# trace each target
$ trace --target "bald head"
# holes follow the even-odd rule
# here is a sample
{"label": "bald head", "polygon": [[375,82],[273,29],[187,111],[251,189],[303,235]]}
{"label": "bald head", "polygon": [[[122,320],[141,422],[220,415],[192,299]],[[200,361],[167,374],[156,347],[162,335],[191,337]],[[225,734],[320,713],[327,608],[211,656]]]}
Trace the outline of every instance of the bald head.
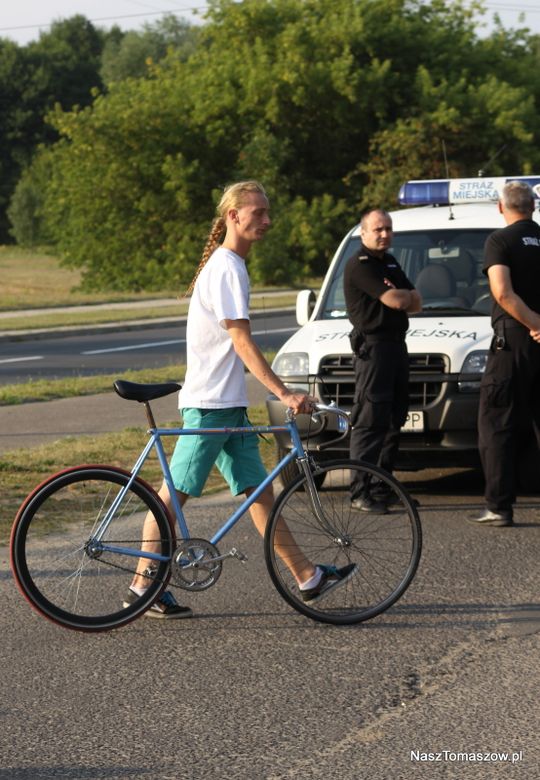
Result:
{"label": "bald head", "polygon": [[376,256],[381,256],[388,250],[391,245],[393,234],[392,220],[388,212],[381,209],[374,209],[363,215],[360,224],[360,234],[364,247],[369,251]]}

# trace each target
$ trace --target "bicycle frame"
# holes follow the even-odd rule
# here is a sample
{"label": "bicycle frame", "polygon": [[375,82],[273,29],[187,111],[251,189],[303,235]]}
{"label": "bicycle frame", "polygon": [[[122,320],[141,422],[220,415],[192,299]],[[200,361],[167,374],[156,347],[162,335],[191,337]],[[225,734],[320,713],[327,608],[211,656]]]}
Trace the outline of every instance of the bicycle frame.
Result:
{"label": "bicycle frame", "polygon": [[306,476],[310,497],[317,517],[324,526],[330,527],[324,516],[308,464],[308,455],[302,443],[294,417],[288,415],[285,424],[281,426],[261,426],[187,429],[183,428],[150,428],[148,432],[150,437],[142,452],[131,471],[129,481],[119,492],[99,526],[89,545],[93,552],[105,551],[158,561],[167,561],[170,557],[151,552],[103,544],[103,537],[124,497],[141,470],[151,451],[155,449],[171,499],[181,538],[187,541],[190,537],[188,526],[173,483],[172,477],[161,439],[166,436],[201,435],[205,436],[229,434],[264,434],[289,433],[293,447],[259,485],[241,504],[209,540],[214,546],[224,537],[279,474],[285,466],[295,460],[299,462]]}

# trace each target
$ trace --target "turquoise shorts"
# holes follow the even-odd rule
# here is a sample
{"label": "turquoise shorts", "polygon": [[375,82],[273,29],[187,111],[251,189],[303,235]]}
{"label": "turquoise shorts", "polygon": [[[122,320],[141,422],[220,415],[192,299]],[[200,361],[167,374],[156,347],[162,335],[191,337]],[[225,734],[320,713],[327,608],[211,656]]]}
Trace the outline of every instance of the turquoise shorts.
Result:
{"label": "turquoise shorts", "polygon": [[[223,433],[204,436],[195,434],[179,436],[170,464],[170,468],[175,489],[194,497],[200,496],[214,463],[228,484],[233,495],[239,495],[249,488],[258,486],[266,477],[267,473],[260,456],[257,433],[240,434]],[[210,428],[243,427],[251,425],[247,417],[245,407],[210,409],[186,408],[181,410],[184,428]]]}

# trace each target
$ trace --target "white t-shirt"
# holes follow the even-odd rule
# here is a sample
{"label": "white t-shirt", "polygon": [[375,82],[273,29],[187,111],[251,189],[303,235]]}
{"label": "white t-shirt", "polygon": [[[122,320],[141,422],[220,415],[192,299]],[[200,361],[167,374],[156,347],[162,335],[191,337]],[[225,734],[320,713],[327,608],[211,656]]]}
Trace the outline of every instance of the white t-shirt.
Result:
{"label": "white t-shirt", "polygon": [[198,277],[189,306],[186,332],[187,348],[187,367],[185,379],[179,395],[179,408],[190,407],[216,409],[248,406],[244,365],[234,350],[232,341],[224,324],[225,320],[249,319],[249,279],[244,259],[232,251],[219,246],[211,256]]}

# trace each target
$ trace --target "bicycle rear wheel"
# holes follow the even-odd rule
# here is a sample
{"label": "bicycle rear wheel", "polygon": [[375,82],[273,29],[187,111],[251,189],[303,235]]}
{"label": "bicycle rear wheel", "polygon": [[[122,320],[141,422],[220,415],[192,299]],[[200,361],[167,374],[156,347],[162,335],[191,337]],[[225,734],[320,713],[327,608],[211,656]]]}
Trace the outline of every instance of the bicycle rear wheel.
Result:
{"label": "bicycle rear wheel", "polygon": [[152,512],[156,522],[152,540],[160,542],[162,554],[171,558],[173,547],[174,533],[165,507],[153,489],[141,480],[135,479],[117,510],[102,540],[103,545],[117,548],[113,551],[92,543],[93,536],[115,498],[131,477],[128,472],[108,466],[82,466],[66,470],[50,477],[30,494],[21,507],[14,522],[11,538],[11,566],[17,583],[24,596],[39,613],[65,628],[92,632],[107,630],[121,626],[136,618],[151,606],[165,586],[170,572],[169,561],[152,562],[154,572],[147,591],[134,603],[124,607],[123,603],[137,565],[143,539],[143,525],[147,512]]}
{"label": "bicycle rear wheel", "polygon": [[[304,615],[318,621],[335,624],[353,624],[372,618],[386,610],[399,599],[412,581],[420,559],[422,539],[421,526],[416,507],[405,490],[395,478],[377,467],[344,459],[316,467],[313,477],[324,480],[324,487],[318,493],[323,515],[322,521],[314,512],[304,474],[288,486],[277,499],[271,513],[265,535],[265,556],[270,575],[278,591],[289,604]],[[338,569],[355,563],[356,568],[346,581],[328,591],[316,601],[306,603],[285,559],[296,563],[307,560],[314,564],[335,565]],[[386,513],[366,512],[352,509],[348,488],[355,471],[368,474],[371,485],[385,497]]]}

